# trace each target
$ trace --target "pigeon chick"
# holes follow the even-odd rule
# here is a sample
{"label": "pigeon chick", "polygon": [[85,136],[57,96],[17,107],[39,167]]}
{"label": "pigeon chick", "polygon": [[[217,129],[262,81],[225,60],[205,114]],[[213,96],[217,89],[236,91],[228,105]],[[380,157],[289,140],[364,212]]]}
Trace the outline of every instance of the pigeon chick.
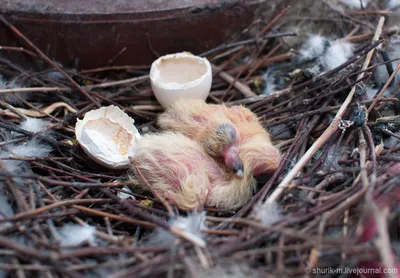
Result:
{"label": "pigeon chick", "polygon": [[197,101],[185,100],[181,98],[178,102],[176,102],[165,111],[159,118],[158,123],[163,129],[180,132],[199,143],[207,153],[219,161],[224,162],[226,166],[239,176],[243,176],[243,164],[239,156],[239,143],[241,139],[238,130],[230,120],[226,116],[222,110],[218,109],[212,109],[203,101]]}
{"label": "pigeon chick", "polygon": [[[250,199],[255,189],[255,179],[250,175],[239,177],[236,175],[223,164],[219,163],[205,152],[201,145],[180,133],[170,132],[155,134],[149,134],[142,137],[138,142],[135,148],[135,154],[132,161],[134,170],[139,169],[143,176],[159,194],[180,208],[186,210],[200,209],[206,206],[219,208],[228,210],[240,207]],[[136,175],[140,182],[140,175]]]}
{"label": "pigeon chick", "polygon": [[158,121],[159,126],[165,130],[169,130],[179,132],[198,142],[204,149],[208,153],[214,157],[218,157],[218,153],[223,156],[227,166],[237,172],[241,169],[246,169],[250,174],[255,175],[272,172],[278,167],[281,157],[279,150],[272,145],[269,134],[261,125],[256,115],[250,110],[242,106],[227,107],[223,105],[208,104],[202,100],[188,99],[181,98],[168,107],[165,112],[160,115]]}

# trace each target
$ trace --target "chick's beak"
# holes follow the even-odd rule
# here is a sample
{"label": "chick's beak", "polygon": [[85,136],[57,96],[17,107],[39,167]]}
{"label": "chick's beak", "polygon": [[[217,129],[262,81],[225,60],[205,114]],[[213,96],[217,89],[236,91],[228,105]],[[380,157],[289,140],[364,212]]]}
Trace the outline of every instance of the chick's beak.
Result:
{"label": "chick's beak", "polygon": [[244,170],[243,163],[239,156],[238,151],[238,149],[234,147],[231,147],[227,149],[223,154],[225,160],[225,164],[226,164],[228,168],[232,169],[232,170],[237,176],[242,177],[244,176]]}
{"label": "chick's beak", "polygon": [[235,174],[240,177],[243,177],[244,175],[244,169],[242,161],[239,158],[236,163],[233,165],[233,169],[232,169]]}

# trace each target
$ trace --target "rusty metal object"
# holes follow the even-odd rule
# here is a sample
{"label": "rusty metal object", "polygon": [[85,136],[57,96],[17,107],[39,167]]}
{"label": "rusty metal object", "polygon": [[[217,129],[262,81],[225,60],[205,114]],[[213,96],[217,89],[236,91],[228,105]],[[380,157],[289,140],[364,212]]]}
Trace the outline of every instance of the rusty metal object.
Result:
{"label": "rusty metal object", "polygon": [[[226,41],[234,34],[243,30],[251,23],[258,12],[268,9],[268,0],[232,0],[228,1],[198,0],[189,1],[185,0],[172,0],[168,1],[160,0],[70,0],[66,1],[48,0],[0,0],[0,12],[35,44],[51,58],[68,67],[81,68],[91,68],[105,66],[109,64],[116,65],[148,65],[160,55],[181,51],[188,51],[197,54],[215,47]],[[25,46],[4,26],[0,26],[0,45]]]}

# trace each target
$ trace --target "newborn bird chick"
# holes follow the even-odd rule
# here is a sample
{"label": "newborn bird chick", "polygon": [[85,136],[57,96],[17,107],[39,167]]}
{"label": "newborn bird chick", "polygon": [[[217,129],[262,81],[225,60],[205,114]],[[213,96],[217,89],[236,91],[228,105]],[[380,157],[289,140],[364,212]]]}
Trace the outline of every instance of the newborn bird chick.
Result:
{"label": "newborn bird chick", "polygon": [[[223,153],[227,166],[231,168],[229,162],[238,161],[237,163],[243,166],[246,171],[251,171],[250,174],[255,175],[272,172],[277,168],[280,162],[281,158],[279,150],[272,145],[268,132],[263,128],[255,114],[247,108],[240,106],[227,107],[223,105],[208,104],[201,100],[189,99],[185,99],[181,98],[173,104],[163,113],[159,116],[158,123],[163,129],[180,132],[189,137],[199,142],[210,155],[215,155],[212,150],[222,150],[226,144],[226,136],[218,137],[218,131],[221,126],[221,121],[228,123],[230,128],[235,130],[235,143],[231,147],[228,152]],[[238,152],[238,159],[236,156]],[[230,134],[234,133],[225,132]]]}
{"label": "newborn bird chick", "polygon": [[[228,210],[237,208],[241,206],[250,199],[255,189],[255,179],[251,176],[239,177],[233,173],[222,164],[218,162],[207,154],[199,144],[180,133],[168,132],[157,134],[149,134],[142,137],[137,143],[135,147],[135,154],[132,161],[133,165],[139,169],[143,176],[159,194],[180,208],[186,210],[200,209],[205,206],[216,207]],[[137,176],[140,181],[140,175],[135,175]],[[141,184],[145,184],[142,180]]]}
{"label": "newborn bird chick", "polygon": [[164,129],[179,132],[192,139],[198,142],[208,154],[218,160],[222,160],[226,166],[239,176],[244,176],[242,161],[239,156],[239,147],[241,139],[240,133],[232,122],[225,114],[223,110],[219,109],[212,109],[203,101],[190,101],[182,99],[176,103],[169,107],[165,112],[161,114],[158,120],[158,124]]}
{"label": "newborn bird chick", "polygon": [[240,148],[239,153],[241,159],[247,164],[249,169],[251,169],[253,175],[257,175],[266,173],[270,173],[277,169],[281,160],[281,155],[278,149],[271,142],[269,133],[263,127],[260,123],[258,117],[249,109],[242,106],[237,106],[227,107],[223,105],[211,105],[219,109],[223,109],[228,118],[235,124],[241,136]]}

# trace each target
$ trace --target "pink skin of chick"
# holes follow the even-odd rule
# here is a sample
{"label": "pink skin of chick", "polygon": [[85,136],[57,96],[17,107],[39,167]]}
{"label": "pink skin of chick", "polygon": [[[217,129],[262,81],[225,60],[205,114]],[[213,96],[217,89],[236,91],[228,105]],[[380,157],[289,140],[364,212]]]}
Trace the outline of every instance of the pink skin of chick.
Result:
{"label": "pink skin of chick", "polygon": [[222,151],[222,155],[225,163],[228,168],[232,169],[234,173],[238,176],[243,177],[244,173],[243,165],[242,161],[239,156],[239,148],[241,140],[240,134],[236,131],[236,139],[234,144],[228,147],[224,150]]}
{"label": "pink skin of chick", "polygon": [[237,177],[230,171],[220,163],[206,153],[201,145],[180,133],[166,132],[158,134],[145,134],[135,147],[135,154],[132,161],[134,166],[132,170],[139,169],[143,176],[136,175],[141,184],[145,184],[143,178],[162,196],[172,203],[176,205],[181,209],[190,211],[196,209],[201,209],[205,206],[216,207],[229,210],[238,208],[245,204],[251,197],[255,189],[255,181],[251,175],[245,175],[241,178]]}

